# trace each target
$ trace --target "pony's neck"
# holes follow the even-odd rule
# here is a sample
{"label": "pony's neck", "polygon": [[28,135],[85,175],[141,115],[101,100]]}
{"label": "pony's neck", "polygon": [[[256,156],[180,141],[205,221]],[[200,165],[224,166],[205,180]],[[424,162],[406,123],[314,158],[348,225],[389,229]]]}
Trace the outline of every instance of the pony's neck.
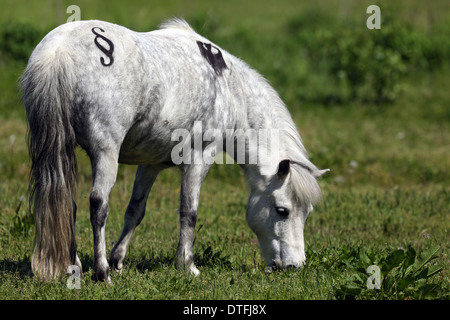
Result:
{"label": "pony's neck", "polygon": [[[287,108],[277,93],[263,77],[255,71],[248,67],[242,67],[239,77],[241,81],[243,104],[237,111],[236,128],[244,130],[252,130],[258,133],[267,133],[266,141],[271,140],[268,147],[258,141],[258,148],[262,148],[260,153],[265,156],[263,160],[258,158],[257,164],[246,163],[241,165],[246,173],[247,179],[250,183],[258,184],[262,181],[267,182],[276,171],[281,160],[288,159],[298,161],[307,161],[307,154],[295,125]],[[247,157],[250,150],[246,149]]]}
{"label": "pony's neck", "polygon": [[266,184],[269,178],[275,174],[278,167],[278,163],[282,160],[288,158],[287,150],[290,149],[285,146],[286,140],[284,137],[287,133],[285,129],[292,125],[286,126],[286,122],[292,121],[287,112],[288,119],[284,119],[286,109],[280,98],[276,94],[271,92],[272,90],[265,82],[258,87],[258,92],[251,92],[251,96],[247,100],[248,102],[246,112],[245,123],[241,126],[246,132],[250,131],[256,134],[256,139],[252,142],[257,145],[249,145],[246,149],[246,159],[253,159],[257,153],[257,162],[249,161],[241,165],[251,185],[257,185]]}

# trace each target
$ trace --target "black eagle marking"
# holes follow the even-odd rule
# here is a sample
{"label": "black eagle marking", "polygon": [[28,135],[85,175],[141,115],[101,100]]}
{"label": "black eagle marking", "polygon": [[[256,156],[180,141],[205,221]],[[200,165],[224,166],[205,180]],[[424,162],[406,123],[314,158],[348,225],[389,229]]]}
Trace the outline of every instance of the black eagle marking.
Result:
{"label": "black eagle marking", "polygon": [[[201,54],[208,62],[212,67],[217,75],[221,76],[223,71],[223,70],[227,68],[227,66],[223,58],[222,53],[216,46],[214,46],[210,43],[205,43],[200,41],[196,41],[197,44],[199,48]],[[211,52],[213,47],[217,52],[215,53]]]}

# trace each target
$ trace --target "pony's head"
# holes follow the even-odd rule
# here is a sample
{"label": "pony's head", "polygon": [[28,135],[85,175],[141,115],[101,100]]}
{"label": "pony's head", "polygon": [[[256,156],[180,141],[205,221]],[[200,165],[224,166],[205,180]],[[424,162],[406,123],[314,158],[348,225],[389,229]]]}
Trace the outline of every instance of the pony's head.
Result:
{"label": "pony's head", "polygon": [[319,201],[321,197],[321,191],[316,179],[329,170],[319,170],[310,163],[308,165],[283,159],[278,165],[277,173],[269,177],[252,188],[247,205],[247,222],[256,235],[264,258],[268,267],[277,269],[292,268],[296,269],[304,266],[305,260],[303,229],[307,218],[313,209],[313,204]]}

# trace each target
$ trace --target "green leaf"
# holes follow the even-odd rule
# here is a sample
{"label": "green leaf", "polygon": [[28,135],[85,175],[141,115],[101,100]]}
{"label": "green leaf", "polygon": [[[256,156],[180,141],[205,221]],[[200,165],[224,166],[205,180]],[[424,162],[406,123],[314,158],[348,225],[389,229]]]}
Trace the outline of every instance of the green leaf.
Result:
{"label": "green leaf", "polygon": [[441,290],[438,289],[436,285],[430,284],[423,284],[425,285],[421,286],[417,293],[418,297],[421,299],[434,299],[442,295],[442,294]]}
{"label": "green leaf", "polygon": [[405,253],[405,257],[403,262],[403,266],[402,268],[404,271],[403,277],[408,276],[408,275],[412,269],[414,263],[416,258],[416,251],[411,247],[409,247],[407,251]]}
{"label": "green leaf", "polygon": [[435,265],[427,268],[426,278],[428,278],[440,272],[443,268],[443,267],[439,265]]}
{"label": "green leaf", "polygon": [[407,251],[405,253],[405,262],[404,266],[407,267],[408,267],[414,263],[416,256],[416,252],[413,247],[409,247]]}
{"label": "green leaf", "polygon": [[393,277],[387,277],[382,281],[382,285],[381,287],[383,291],[388,292],[391,290],[395,281]]}
{"label": "green leaf", "polygon": [[363,276],[359,273],[356,272],[353,274],[354,282],[358,283],[362,285],[364,285],[367,280],[365,273]]}
{"label": "green leaf", "polygon": [[399,281],[397,286],[399,290],[404,290],[408,288],[409,287],[414,285],[414,278],[412,277],[405,277]]}
{"label": "green leaf", "polygon": [[405,252],[401,249],[399,249],[394,251],[386,257],[382,270],[386,274],[390,272],[393,269],[397,267],[401,264],[405,257]]}
{"label": "green leaf", "polygon": [[341,259],[341,262],[347,266],[348,268],[353,269],[356,267],[350,260],[346,259]]}
{"label": "green leaf", "polygon": [[440,256],[439,255],[440,246],[434,246],[423,252],[417,257],[411,270],[414,274],[417,274],[424,266],[427,263]]}
{"label": "green leaf", "polygon": [[363,289],[359,286],[351,284],[346,284],[348,285],[341,285],[339,290],[341,294],[342,294],[346,296],[355,296],[360,294],[362,290]]}
{"label": "green leaf", "polygon": [[359,253],[359,259],[363,262],[365,266],[371,265],[372,263],[369,258],[365,250],[361,250]]}
{"label": "green leaf", "polygon": [[422,287],[427,284],[427,282],[425,278],[421,278],[415,281],[415,287],[418,288]]}

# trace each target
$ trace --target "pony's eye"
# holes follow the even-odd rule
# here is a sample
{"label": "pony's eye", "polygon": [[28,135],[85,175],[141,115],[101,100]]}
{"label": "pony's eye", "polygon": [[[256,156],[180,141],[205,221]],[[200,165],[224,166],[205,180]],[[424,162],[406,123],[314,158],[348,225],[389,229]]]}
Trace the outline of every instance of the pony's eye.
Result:
{"label": "pony's eye", "polygon": [[289,214],[289,210],[287,208],[283,207],[276,207],[276,211],[280,216],[287,217]]}

